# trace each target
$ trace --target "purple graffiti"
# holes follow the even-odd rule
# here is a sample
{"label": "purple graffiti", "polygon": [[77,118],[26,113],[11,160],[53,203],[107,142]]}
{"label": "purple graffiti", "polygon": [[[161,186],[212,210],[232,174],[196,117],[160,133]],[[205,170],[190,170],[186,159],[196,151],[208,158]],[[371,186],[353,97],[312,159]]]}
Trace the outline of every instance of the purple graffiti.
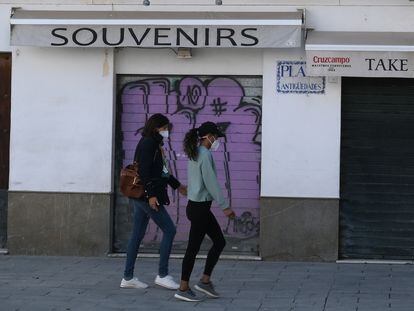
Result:
{"label": "purple graffiti", "polygon": [[[216,122],[226,134],[225,141],[214,155],[218,172],[219,180],[232,207],[239,216],[234,220],[229,220],[217,209],[213,209],[226,235],[237,238],[257,237],[259,230],[259,207],[261,116],[261,82],[260,78],[198,77],[159,77],[153,78],[141,79],[125,84],[121,93],[121,123],[123,158],[123,165],[131,162],[136,144],[140,137],[139,133],[148,117],[155,113],[162,113],[168,116],[172,124],[171,137],[164,146],[171,171],[181,182],[186,183],[187,178],[186,165],[187,159],[184,154],[182,144],[185,133],[190,129],[206,121]],[[185,214],[186,199],[170,192],[172,203],[169,210],[177,225],[176,241],[186,241],[189,227]],[[160,238],[155,224],[150,223],[144,242],[154,242]]]}

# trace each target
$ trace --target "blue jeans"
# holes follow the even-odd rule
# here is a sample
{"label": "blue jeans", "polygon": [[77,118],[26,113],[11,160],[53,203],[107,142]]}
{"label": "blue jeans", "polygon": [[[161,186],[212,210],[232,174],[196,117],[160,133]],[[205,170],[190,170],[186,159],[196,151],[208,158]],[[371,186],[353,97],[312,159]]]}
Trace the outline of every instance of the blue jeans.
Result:
{"label": "blue jeans", "polygon": [[163,205],[159,205],[159,211],[156,211],[151,208],[147,202],[141,200],[129,198],[129,202],[133,205],[134,211],[134,217],[133,230],[128,244],[126,264],[124,273],[124,277],[127,281],[132,278],[134,274],[134,267],[139,247],[146,231],[150,217],[162,231],[163,235],[160,247],[159,276],[164,277],[168,275],[168,266],[172,245],[176,232],[176,228],[168,213]]}

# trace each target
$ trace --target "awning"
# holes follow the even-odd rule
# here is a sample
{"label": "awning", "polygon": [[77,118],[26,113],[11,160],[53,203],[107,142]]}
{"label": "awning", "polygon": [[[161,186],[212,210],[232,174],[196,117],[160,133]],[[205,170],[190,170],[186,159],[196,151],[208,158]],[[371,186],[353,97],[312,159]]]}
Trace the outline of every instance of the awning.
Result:
{"label": "awning", "polygon": [[115,11],[39,11],[17,10],[11,15],[11,46],[17,46],[24,45],[46,47],[153,47],[157,48],[174,47],[205,48],[205,47],[224,48],[232,47],[239,48],[292,48],[301,46],[301,31],[303,23],[303,11],[274,13],[262,12],[143,12],[129,11],[125,12]]}
{"label": "awning", "polygon": [[329,32],[309,31],[305,44],[307,63],[307,74],[313,76],[349,76],[372,77],[414,77],[414,33],[392,33],[370,32]]}

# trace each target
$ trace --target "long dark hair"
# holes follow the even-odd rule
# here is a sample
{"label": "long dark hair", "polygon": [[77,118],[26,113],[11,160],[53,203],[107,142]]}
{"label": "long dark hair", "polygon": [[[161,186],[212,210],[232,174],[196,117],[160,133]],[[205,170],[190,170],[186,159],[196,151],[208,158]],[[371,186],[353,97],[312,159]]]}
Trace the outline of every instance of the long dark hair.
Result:
{"label": "long dark hair", "polygon": [[199,129],[195,128],[187,132],[184,139],[184,151],[190,160],[196,161],[198,154],[198,145],[199,139],[198,130]]}
{"label": "long dark hair", "polygon": [[144,128],[142,132],[142,136],[147,137],[151,137],[153,136],[158,132],[155,130],[169,124],[169,119],[165,116],[162,114],[158,113],[153,115],[146,121]]}

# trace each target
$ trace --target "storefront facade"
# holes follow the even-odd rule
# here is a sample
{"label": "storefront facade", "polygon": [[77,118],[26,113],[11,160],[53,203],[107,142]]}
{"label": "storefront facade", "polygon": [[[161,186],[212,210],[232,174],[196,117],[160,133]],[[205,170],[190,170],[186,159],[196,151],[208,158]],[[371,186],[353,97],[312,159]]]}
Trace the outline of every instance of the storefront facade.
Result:
{"label": "storefront facade", "polygon": [[309,35],[306,45],[308,73],[327,76],[342,76],[341,151],[339,257],[353,259],[387,259],[412,260],[413,256],[414,237],[413,224],[414,214],[412,196],[412,141],[414,137],[412,133],[414,98],[414,67],[414,35],[408,32],[379,32],[374,34],[362,32],[314,32]]}
{"label": "storefront facade", "polygon": [[[131,160],[133,149],[146,116],[156,112],[166,113],[173,123],[172,136],[166,147],[171,167],[181,180],[186,181],[185,160],[180,143],[186,130],[206,120],[217,122],[227,131],[226,143],[215,155],[223,188],[238,216],[235,221],[228,221],[216,211],[228,241],[226,254],[255,256],[277,260],[314,260],[331,261],[340,258],[389,257],[389,252],[368,248],[373,235],[361,236],[369,241],[363,245],[353,229],[355,214],[348,214],[346,197],[359,195],[352,188],[355,168],[347,135],[357,135],[363,125],[350,122],[348,116],[358,114],[354,97],[361,83],[348,78],[341,81],[342,72],[334,74],[314,72],[310,65],[311,49],[305,50],[305,44],[311,44],[312,32],[329,31],[411,32],[414,25],[406,16],[414,12],[413,5],[394,5],[387,8],[388,18],[402,22],[385,26],[383,6],[300,5],[296,7],[260,5],[253,8],[246,4],[238,6],[202,6],[193,17],[198,23],[179,24],[188,19],[190,6],[181,5],[162,7],[171,11],[168,17],[157,15],[161,6],[140,7],[139,11],[153,11],[149,13],[110,14],[96,12],[110,8],[90,5],[49,7],[42,5],[23,6],[10,20],[11,5],[2,5],[10,14],[2,16],[1,23],[10,30],[1,37],[1,49],[12,54],[12,79],[10,165],[8,200],[8,250],[16,254],[101,255],[113,252],[123,252],[131,225],[131,211],[126,201],[117,191],[117,175],[121,166]],[[183,210],[185,200],[172,194],[173,202],[169,210],[177,225],[175,252],[180,253],[184,249],[188,227]],[[160,234],[151,223],[142,248],[154,253]],[[411,81],[409,61],[389,65],[408,73],[404,80]],[[407,224],[403,256],[412,244],[412,230]],[[191,58],[178,58],[179,48],[190,48]],[[367,63],[374,70],[382,66],[373,60]],[[398,214],[410,217],[411,210],[407,207]],[[125,5],[115,8],[119,12],[132,11]],[[33,14],[32,10],[45,11],[51,15]],[[122,28],[113,21],[123,19]],[[341,55],[339,62],[346,62],[346,56]],[[400,180],[398,172],[393,177]]]}

